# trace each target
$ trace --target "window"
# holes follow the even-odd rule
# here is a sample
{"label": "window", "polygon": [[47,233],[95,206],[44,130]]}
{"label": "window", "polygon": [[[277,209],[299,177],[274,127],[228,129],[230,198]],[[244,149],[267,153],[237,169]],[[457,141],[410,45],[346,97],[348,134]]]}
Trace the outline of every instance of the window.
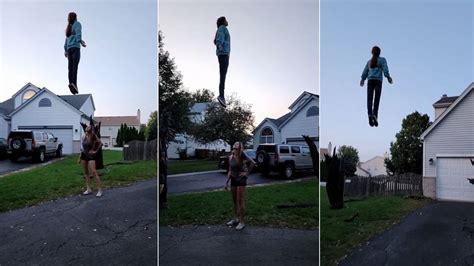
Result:
{"label": "window", "polygon": [[289,147],[287,146],[280,146],[280,154],[287,154],[291,153],[289,151]]}
{"label": "window", "polygon": [[48,140],[48,136],[47,133],[43,133],[43,140]]}
{"label": "window", "polygon": [[302,147],[302,153],[305,155],[309,155],[310,153],[309,147]]}
{"label": "window", "polygon": [[307,117],[318,116],[319,114],[319,108],[317,106],[314,106],[310,107],[307,111],[306,117],[307,115]]}
{"label": "window", "polygon": [[42,98],[44,99],[41,99],[39,103],[39,107],[51,107],[52,105],[51,101],[47,98]]}
{"label": "window", "polygon": [[22,102],[24,102],[31,98],[31,97],[35,95],[35,91],[31,90],[27,90],[26,93],[25,91],[22,98]]}
{"label": "window", "polygon": [[42,134],[40,133],[35,133],[35,139],[40,141],[41,139],[42,141]]}
{"label": "window", "polygon": [[291,146],[291,152],[294,153],[300,153],[300,147],[298,146]]}
{"label": "window", "polygon": [[272,129],[268,127],[263,129],[260,138],[260,143],[272,143],[274,142],[273,133]]}

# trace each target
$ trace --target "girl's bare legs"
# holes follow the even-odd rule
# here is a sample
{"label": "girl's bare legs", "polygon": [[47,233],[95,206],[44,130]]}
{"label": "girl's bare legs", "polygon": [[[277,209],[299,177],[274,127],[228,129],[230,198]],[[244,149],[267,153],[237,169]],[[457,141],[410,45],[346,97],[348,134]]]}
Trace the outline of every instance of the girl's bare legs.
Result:
{"label": "girl's bare legs", "polygon": [[102,192],[102,185],[101,180],[98,174],[97,175],[96,166],[96,162],[94,160],[90,160],[92,161],[89,161],[89,167],[92,175],[95,177],[98,191],[101,192]]}
{"label": "girl's bare legs", "polygon": [[240,223],[244,224],[245,208],[245,195],[246,187],[244,186],[241,186],[237,187],[237,195],[239,219]]}
{"label": "girl's bare legs", "polygon": [[83,160],[81,160],[81,163],[83,167],[85,182],[86,180],[86,189],[85,193],[88,194],[87,192],[91,192],[92,191],[91,189],[89,175],[89,169],[88,162]]}
{"label": "girl's bare legs", "polygon": [[232,195],[234,207],[234,218],[238,218],[239,216],[239,211],[237,199],[237,188],[239,188],[235,186],[231,186]]}

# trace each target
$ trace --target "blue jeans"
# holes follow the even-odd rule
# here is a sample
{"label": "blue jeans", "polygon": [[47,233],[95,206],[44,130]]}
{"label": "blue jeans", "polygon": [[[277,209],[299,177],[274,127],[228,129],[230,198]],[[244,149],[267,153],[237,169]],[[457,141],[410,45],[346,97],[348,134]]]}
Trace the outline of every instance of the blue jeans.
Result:
{"label": "blue jeans", "polygon": [[68,57],[68,75],[69,83],[72,84],[70,83],[77,85],[77,76],[78,66],[80,59],[80,48],[76,48],[75,47],[68,49],[67,53]]}
{"label": "blue jeans", "polygon": [[382,81],[373,79],[372,80],[368,80],[367,87],[367,106],[368,114],[369,116],[373,115],[377,117],[378,117],[378,112],[380,99],[381,95],[382,85]]}
{"label": "blue jeans", "polygon": [[219,89],[219,96],[224,98],[225,84],[226,75],[229,63],[229,55],[218,55],[219,67],[220,76]]}

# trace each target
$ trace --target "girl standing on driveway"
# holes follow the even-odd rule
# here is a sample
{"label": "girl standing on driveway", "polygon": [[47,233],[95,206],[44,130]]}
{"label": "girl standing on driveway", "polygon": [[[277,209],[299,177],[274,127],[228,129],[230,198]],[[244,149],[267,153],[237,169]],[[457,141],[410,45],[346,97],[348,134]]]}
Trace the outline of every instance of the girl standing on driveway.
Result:
{"label": "girl standing on driveway", "polygon": [[[245,214],[245,198],[246,182],[248,174],[251,173],[253,166],[254,168],[255,162],[251,158],[247,157],[243,150],[243,146],[241,142],[236,142],[233,146],[233,151],[229,159],[229,165],[228,178],[226,184],[226,190],[230,179],[232,195],[234,206],[234,218],[227,223],[228,227],[229,226],[237,225],[235,230],[242,230],[245,226],[244,216]],[[249,169],[246,169],[245,161],[250,161],[250,165]]]}
{"label": "girl standing on driveway", "polygon": [[65,56],[68,60],[68,74],[69,84],[68,86],[72,94],[78,94],[77,80],[77,76],[78,66],[80,59],[80,46],[86,47],[85,43],[82,39],[82,29],[81,25],[77,20],[77,14],[71,11],[68,15],[68,23],[65,34],[66,34],[66,37],[64,45]]}
{"label": "girl standing on driveway", "polygon": [[95,177],[98,191],[96,195],[98,197],[102,197],[102,183],[100,178],[96,170],[96,164],[95,159],[98,151],[102,146],[102,142],[98,137],[93,131],[91,126],[87,126],[85,130],[85,134],[82,140],[81,145],[81,150],[80,163],[82,164],[84,171],[84,175],[86,182],[87,189],[83,193],[83,195],[87,195],[93,193],[90,185],[91,179],[88,177],[92,175]]}
{"label": "girl standing on driveway", "polygon": [[378,111],[382,87],[383,75],[387,78],[388,82],[392,85],[393,81],[390,75],[386,58],[380,57],[381,49],[375,45],[372,49],[372,57],[366,64],[362,73],[360,84],[363,88],[365,79],[368,79],[367,86],[367,104],[369,124],[372,127],[378,127]]}
{"label": "girl standing on driveway", "polygon": [[214,40],[214,44],[216,45],[216,54],[218,58],[219,66],[220,79],[219,86],[219,93],[218,100],[222,107],[226,108],[225,95],[224,97],[225,87],[225,83],[226,75],[229,63],[230,47],[230,35],[228,29],[227,30],[228,23],[225,17],[223,16],[217,19],[217,29]]}

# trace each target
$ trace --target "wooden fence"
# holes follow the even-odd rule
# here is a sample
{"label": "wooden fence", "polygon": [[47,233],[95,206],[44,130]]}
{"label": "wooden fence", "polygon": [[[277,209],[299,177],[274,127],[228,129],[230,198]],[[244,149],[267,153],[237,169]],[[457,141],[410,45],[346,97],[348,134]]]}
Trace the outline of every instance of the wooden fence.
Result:
{"label": "wooden fence", "polygon": [[417,174],[405,174],[401,175],[393,176],[381,175],[383,176],[367,177],[355,176],[347,179],[344,188],[344,196],[349,197],[364,197],[374,195],[405,195],[422,194],[422,176]]}
{"label": "wooden fence", "polygon": [[157,140],[143,141],[132,141],[124,145],[123,152],[123,159],[127,161],[144,160],[157,160]]}

